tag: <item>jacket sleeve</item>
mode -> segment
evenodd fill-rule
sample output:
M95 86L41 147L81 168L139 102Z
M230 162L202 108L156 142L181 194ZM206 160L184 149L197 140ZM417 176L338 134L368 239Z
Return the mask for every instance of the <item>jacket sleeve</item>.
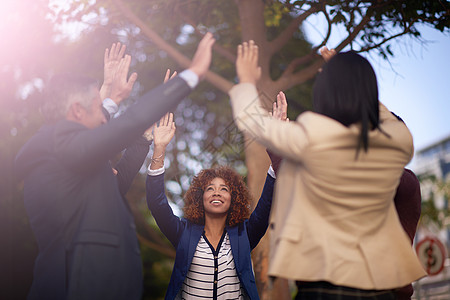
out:
M173 212L168 202L164 189L164 174L153 176L147 175L146 190L147 204L162 233L166 236L171 243L176 248L179 240L184 229L185 225Z
M264 187L260 198L256 207L248 220L247 231L251 249L255 248L261 239L264 235L267 229L269 222L269 217L272 203L275 179L269 175L267 175Z
M87 172L104 163L138 138L148 128L163 116L167 112L174 109L179 102L190 93L191 89L183 79L177 77L143 95L136 103L128 108L124 114L111 120L107 123L96 128L82 130L68 126L62 126L55 131L55 150L60 159L66 167L79 172Z
M255 139L260 143L282 157L297 161L301 160L301 154L309 145L309 138L306 126L298 120L306 114L301 114L296 121L286 122L272 118L266 109L261 104L260 96L255 86L249 83L244 83L234 86L229 92L234 118L239 129Z
M126 148L115 168L117 171L117 177L119 189L122 196L125 196L129 189L134 179L142 166L147 155L149 150L149 142L143 137L139 137L133 144Z

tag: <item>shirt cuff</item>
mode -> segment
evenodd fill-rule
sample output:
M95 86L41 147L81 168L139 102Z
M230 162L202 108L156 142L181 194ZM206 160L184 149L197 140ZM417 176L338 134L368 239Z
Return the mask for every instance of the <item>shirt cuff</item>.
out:
M270 165L268 172L268 173L272 178L276 179L276 176L274 171L272 167L272 165Z
M196 87L199 81L199 78L197 74L196 74L192 71L188 69L183 71L179 74L179 77L186 81L186 82L192 90L193 89Z
M105 98L102 103L104 108L109 114L111 118L118 112L118 105L110 98Z
M165 172L165 168L164 164L163 167L154 170L150 169L150 164L147 169L147 174L150 176L155 176L163 174Z

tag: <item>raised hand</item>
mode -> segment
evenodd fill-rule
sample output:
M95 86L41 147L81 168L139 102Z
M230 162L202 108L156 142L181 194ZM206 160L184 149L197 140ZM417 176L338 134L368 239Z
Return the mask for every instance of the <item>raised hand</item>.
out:
M117 105L129 96L132 90L134 84L137 78L137 73L132 73L128 79L129 68L131 63L131 56L125 54L125 57L121 59L118 65L113 81L111 89L111 93L110 97Z
M199 76L200 79L204 77L209 68L211 62L212 56L212 47L215 41L215 40L211 32L207 32L200 42L195 53L190 66L188 69L192 71Z
M115 74L120 61L122 59L126 49L126 45L121 45L121 43L113 43L111 49L105 49L104 58L104 79L103 84L100 90L100 94L102 99L110 97L111 89Z
M250 83L255 84L260 79L261 75L261 69L258 65L258 47L253 40L248 41L250 42L245 42L241 45L238 46L237 50L236 69L240 84L241 83Z
M273 108L271 113L272 117L278 120L289 122L289 118L287 118L287 106L288 108L287 101L285 95L281 90L277 95L277 99L276 100L273 104ZM271 163L273 169L276 175L278 172L278 170L282 160L282 158L273 152L267 149L266 150L267 154L268 153Z
M176 129L175 124L173 121L173 113L168 113L162 117L158 125L158 122L153 126L153 130L154 148L152 156L151 161L150 169L154 169L152 170L163 168L164 164L165 151L167 146L174 136Z
M322 46L319 51L324 60L327 62L336 54L336 50L334 49L329 49L325 46Z
M171 76L170 73L170 69L167 69L164 80L163 82L165 83L169 80L173 78L177 75L177 73L175 70L174 72Z
M168 113L160 119L159 124L157 123L154 125L153 130L154 147L166 148L174 136L176 129L175 124L173 120L173 113Z
M287 118L287 101L285 95L281 90L277 95L277 99L273 104L271 115L276 119L284 121L289 121L289 118Z

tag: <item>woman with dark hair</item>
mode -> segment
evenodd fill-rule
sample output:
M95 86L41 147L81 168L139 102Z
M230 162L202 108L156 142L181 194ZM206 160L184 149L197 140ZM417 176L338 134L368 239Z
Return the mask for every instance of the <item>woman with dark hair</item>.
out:
M293 122L281 122L266 115L259 102L256 85L261 73L258 63L258 47L251 41L239 46L236 67L240 82L230 92L234 116L238 126L269 149L284 158L278 174L276 193L271 214L271 244L268 275L296 280L298 289L297 299L375 299L395 299L395 289L402 287L426 275L410 244L410 240L400 224L393 200L404 166L411 160L413 153L412 137L407 127L392 114L378 100L376 76L368 61L354 52L341 53L334 56L326 63L317 78L314 88L314 112L304 112Z
M221 166L203 170L195 177L185 195L184 218L178 218L169 206L164 190L164 159L166 147L174 135L175 127L172 114L164 117L154 129L154 150L147 178L147 204L160 229L176 249L175 263L165 299L259 299L254 278L250 253L265 233L267 228L275 179L272 166L269 170L261 197L254 211L250 214L251 197L247 187L238 173L229 167ZM275 170L277 164L276 159L271 156Z

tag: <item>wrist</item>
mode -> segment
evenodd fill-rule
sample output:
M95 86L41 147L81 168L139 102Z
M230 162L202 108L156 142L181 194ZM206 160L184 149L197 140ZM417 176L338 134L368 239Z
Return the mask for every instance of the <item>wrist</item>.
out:
M118 105L122 102L123 99L120 96L111 94L109 98L115 103Z
M154 148L153 155L157 154L155 155L165 154L166 146L167 145L163 145L155 143L155 140L154 142Z
M239 77L239 83L250 83L254 85L256 85L256 79L250 77L242 76L243 77Z

